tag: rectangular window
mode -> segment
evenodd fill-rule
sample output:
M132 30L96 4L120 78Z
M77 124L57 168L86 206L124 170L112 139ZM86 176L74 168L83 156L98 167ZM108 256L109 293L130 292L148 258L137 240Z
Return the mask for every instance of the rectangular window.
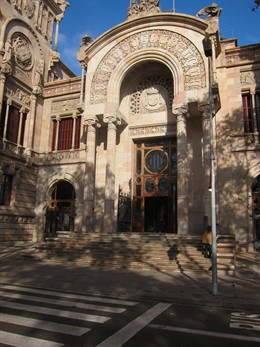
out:
M247 133L253 133L254 131L253 111L252 106L252 99L250 94L246 94L242 95L242 107L244 126L244 132Z
M58 139L57 150L68 150L72 149L73 143L74 141L74 149L78 149L80 146L80 141L81 121L81 117L78 117L74 123L74 119L73 117L70 117L66 118L61 118L61 120L57 121L58 120L53 120L52 144L52 150L55 150L56 140L56 136L58 136ZM73 128L75 125L75 129ZM74 135L74 140L73 138Z
M20 114L18 109L13 106L10 106L9 111L8 117L7 128L6 139L11 142L13 143L17 143L18 141L19 126L20 120Z
M9 206L11 201L11 193L12 181L12 177L11 175L3 174L1 175L0 176L0 205L5 205Z

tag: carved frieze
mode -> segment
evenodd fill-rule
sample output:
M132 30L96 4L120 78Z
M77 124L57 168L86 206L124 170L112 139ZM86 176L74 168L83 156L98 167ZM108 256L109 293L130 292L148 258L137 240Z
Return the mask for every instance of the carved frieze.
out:
M177 131L175 125L171 124L164 125L160 125L146 126L141 126L133 127L129 128L129 135L132 136L152 135L157 134L161 134L165 135L170 133L172 134Z
M107 95L107 87L112 73L120 62L129 55L144 49L151 48L157 48L174 56L178 61L182 69L184 78L184 86L185 90L193 90L203 88L206 86L206 78L204 62L200 53L196 46L189 40L180 34L166 30L161 30L150 30L132 35L115 45L104 57L99 64L93 78L91 88L90 103L93 104L102 103L106 101Z
M78 82L74 83L66 83L56 86L45 88L44 93L44 95L45 97L66 94L74 92L80 92L81 84L81 82Z
M78 98L74 98L70 99L67 99L55 101L52 102L51 113L60 113L68 111L72 111L70 112L77 110L77 107L80 101L80 99Z
M242 63L248 63L253 62L260 61L260 52L253 51L255 52L239 52L231 54L227 54L226 57L226 65L234 65Z
M260 70L256 70L254 71L242 71L240 74L240 82L242 86L246 86L255 85L260 86Z
M78 160L80 157L80 150L75 150L71 151L67 151L51 152L45 155L40 157L39 160L40 163L50 163L62 161Z

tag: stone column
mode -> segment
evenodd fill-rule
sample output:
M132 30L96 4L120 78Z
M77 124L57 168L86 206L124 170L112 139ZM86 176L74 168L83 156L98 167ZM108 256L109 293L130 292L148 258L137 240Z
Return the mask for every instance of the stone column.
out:
M81 105L84 101L84 85L85 71L86 67L84 63L82 63L81 66L81 84L80 99L80 103Z
M211 223L211 196L209 191L211 179L210 160L210 125L209 104L206 102L199 104L199 109L202 113L202 125L203 147L203 153L204 175L204 222L204 228Z
M83 210L82 217L83 215L82 226L82 232L94 232L94 207L95 185L95 173L96 151L96 128L100 128L100 125L95 118L85 119L84 124L86 127L86 133L87 138L86 145L86 157L85 170L84 185L83 206Z
M21 146L22 133L22 129L23 117L25 112L25 108L23 106L19 111L20 116L18 117L20 118L19 121L18 137L17 142L18 147Z
M60 115L56 115L56 119L57 123L56 128L55 143L55 146L54 151L57 151L58 149L59 133L60 120L61 121Z
M188 170L187 139L186 120L188 116L188 109L187 105L176 105L173 109L173 114L175 114L177 118L176 120L177 122L177 214L178 234L187 235L189 231L188 205Z
M37 98L41 93L41 88L34 88L32 93L31 96L30 115L29 123L28 127L27 138L27 147L26 151L28 155L30 155L32 150L33 150L34 138L34 131L36 114L37 104Z
M7 103L5 118L4 129L3 136L3 140L6 141L7 141L7 137L6 139L7 133L7 127L9 115L9 111L11 104L12 106L12 101L13 100L9 99L8 98Z
M54 46L53 50L56 51L57 51L58 39L59 29L59 25L63 17L63 14L59 14L61 15L56 16L56 28L55 33Z
M121 124L120 118L115 114L108 114L104 116L104 122L108 124L107 137L107 156L106 171L105 194L104 219L103 223L104 227L104 232L110 233L114 232L115 228L114 203L115 205L115 169L116 147L116 126Z

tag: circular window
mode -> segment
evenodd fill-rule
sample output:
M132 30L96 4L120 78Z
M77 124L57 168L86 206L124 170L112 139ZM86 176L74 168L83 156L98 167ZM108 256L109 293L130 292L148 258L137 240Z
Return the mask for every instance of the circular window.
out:
M153 150L149 152L148 152L145 158L145 165L147 170L152 173L160 173L164 171L167 168L168 164L168 159L167 154L160 150Z

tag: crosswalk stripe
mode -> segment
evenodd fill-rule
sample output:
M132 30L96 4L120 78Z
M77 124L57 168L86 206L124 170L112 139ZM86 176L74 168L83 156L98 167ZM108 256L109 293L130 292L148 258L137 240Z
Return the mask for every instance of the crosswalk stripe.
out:
M5 344L9 346L30 347L61 347L65 345L60 343L59 343L51 341L48 341L41 339L30 337L20 335L6 332L1 332L0 330L0 343Z
M96 347L120 347L135 335L154 319L172 305L168 303L159 303L148 310L131 322L125 326L120 330L113 335L108 338Z
M50 331L65 334L76 336L80 336L86 333L92 329L87 328L53 322L26 317L10 315L11 314L0 313L0 321L6 323L19 325L25 327L33 328Z
M151 324L147 327L154 329L158 329L166 331L178 332L186 334L190 334L206 336L221 338L228 339L251 342L260 342L260 338L259 337L249 336L239 335L224 333L215 332L209 331L192 329L186 328L176 327L161 325L153 324Z
M113 313L121 313L125 311L127 309L123 308L95 305L82 303L66 301L67 300L60 300L33 296L14 293L6 292L0 290L0 296L3 297L19 299L26 300L34 302L39 302L64 306L76 308L95 310L97 311Z
M102 316L87 314L80 313L69 311L55 309L36 306L30 305L21 304L21 303L8 302L1 300L0 301L0 306L8 308L10 308L32 312L40 313L48 315L63 317L80 320L88 321L98 323L103 323L109 320L111 318Z
M128 306L133 306L137 305L138 302L122 300L120 299L114 299L104 298L93 296L77 294L72 294L68 293L58 292L42 289L30 288L18 286L4 284L0 286L3 289L22 291L33 293L55 296L61 297L60 296L64 298L71 299L76 299L95 302L99 302L109 304L114 304Z

